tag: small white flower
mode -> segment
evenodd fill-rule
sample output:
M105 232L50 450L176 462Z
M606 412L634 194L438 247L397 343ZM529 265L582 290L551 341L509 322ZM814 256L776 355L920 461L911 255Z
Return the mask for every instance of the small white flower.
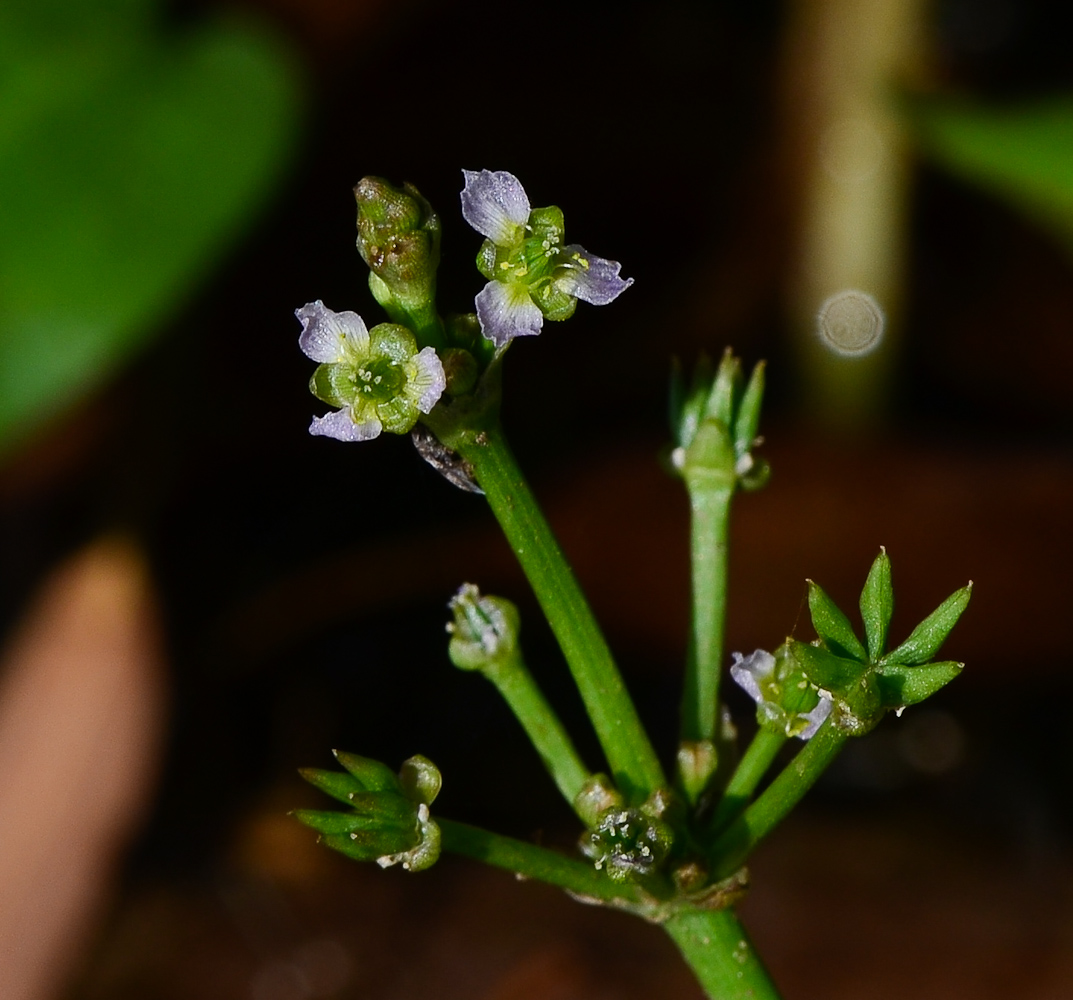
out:
M482 334L500 349L516 337L540 334L544 319L561 320L571 315L578 299L597 305L607 305L632 284L633 279L620 278L620 263L592 255L579 245L562 245L562 214L557 208L533 209L518 178L506 171L463 171L465 183L461 196L463 218L487 239L478 257L478 266L490 281L474 300Z
M804 675L796 671L783 671L780 677L779 661L774 655L759 648L747 657L737 652L732 653L734 662L730 668L732 678L757 704L758 721L774 725L784 730L787 736L795 736L806 741L815 734L831 712L832 700L827 691L817 690L819 701L808 713L789 712L782 706L789 685L800 684Z
M443 365L432 346L418 350L413 335L405 328L391 323L380 324L369 331L360 316L350 311L335 313L318 300L295 311L303 326L298 343L303 353L320 364L310 383L314 395L339 409L312 420L309 433L349 441L362 441L377 437L382 431L405 433L413 427L421 413L429 413L445 390L446 380Z

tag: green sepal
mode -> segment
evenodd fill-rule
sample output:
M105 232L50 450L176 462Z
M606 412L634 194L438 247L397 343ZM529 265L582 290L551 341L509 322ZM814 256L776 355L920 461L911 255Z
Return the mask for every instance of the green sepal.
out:
M788 645L792 655L809 681L818 687L835 694L847 694L858 688L861 681L868 671L868 665L855 660L839 656L824 648L794 640L789 640Z
M411 850L420 844L421 840L420 834L415 830L412 836L406 837L396 832L385 832L355 831L351 833L322 835L321 842L327 846L355 860L368 862L377 860L383 857Z
M956 677L964 667L963 663L952 661L938 661L917 666L898 664L884 664L876 669L876 682L883 708L899 708L919 703L932 695Z
M402 787L397 776L385 765L377 761L344 751L334 750L333 753L336 759L362 786L362 790L372 792L391 791L402 794Z
M476 259L476 265L479 272L488 280L494 280L498 256L496 244L491 239L485 239L478 252Z
M928 663L941 646L967 606L972 595L972 582L951 595L934 611L917 626L905 641L881 660L884 665L902 664L911 666Z
M437 796L442 786L441 772L429 759L421 755L415 755L403 762L399 775L404 795L413 802L431 805Z
M754 367L747 385L738 405L737 413L734 420L733 431L735 454L740 457L751 450L756 440L765 385L765 373L766 365L764 361L760 361Z
M556 287L554 281L545 281L534 286L530 290L531 298L540 310L543 316L550 321L562 321L568 319L574 314L577 304L577 299Z
M532 209L528 221L528 226L534 237L556 241L553 246L557 244L563 237L565 230L564 216L561 210L555 205Z
M705 411L714 375L712 360L706 352L701 353L694 368L688 391L685 387L685 381L679 370L678 387L678 399L673 394L675 384L672 368L672 408L671 412L672 432L678 445L686 449L690 446L699 427Z
M414 821L407 825L385 825L379 820L365 815L327 810L296 809L291 813L301 823L323 834L332 835L348 834L361 831L370 832L382 831L392 844L399 840L412 840L414 844L419 838L416 832L411 836L409 831L417 831L416 812L414 816Z
M704 416L719 421L725 428L730 428L732 424L736 390L740 381L741 373L740 361L734 355L728 346L722 357L706 404Z
M814 629L828 650L837 656L862 661L867 660L867 652L855 634L847 617L819 585L808 579L808 602Z
M882 656L893 611L893 596L890 561L885 551L882 547L880 553L873 563L860 596L860 609L865 630L869 657L873 662L878 662Z
M358 390L355 382L353 366L346 364L334 362L320 364L313 373L309 383L310 392L318 399L337 408L349 407L355 400Z
M354 811L381 826L404 828L417 825L417 807L415 803L399 794L391 792L356 792L351 795L350 804Z
M312 768L300 768L299 773L304 780L328 795L343 803L350 804L350 797L353 793L365 790L363 785L353 774Z
M692 441L686 450L682 473L687 483L700 482L712 487L724 486L732 490L736 482L735 457L732 443L725 424L715 419L705 418L698 427Z

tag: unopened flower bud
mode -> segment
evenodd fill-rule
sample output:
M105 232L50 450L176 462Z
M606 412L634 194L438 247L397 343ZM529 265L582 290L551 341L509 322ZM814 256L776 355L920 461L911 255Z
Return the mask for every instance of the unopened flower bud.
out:
M505 598L481 595L476 585L464 584L448 604L455 618L447 627L450 634L449 655L454 665L461 669L486 671L495 669L497 665L515 656L520 625L520 618L517 608Z

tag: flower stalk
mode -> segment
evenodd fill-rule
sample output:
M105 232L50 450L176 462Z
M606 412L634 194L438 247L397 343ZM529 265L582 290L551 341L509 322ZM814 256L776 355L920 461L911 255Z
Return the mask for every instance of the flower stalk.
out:
M641 802L653 791L666 785L662 768L606 642L583 593L510 450L497 421L476 434L463 434L450 444L468 462L528 580L566 658L616 782L628 802Z

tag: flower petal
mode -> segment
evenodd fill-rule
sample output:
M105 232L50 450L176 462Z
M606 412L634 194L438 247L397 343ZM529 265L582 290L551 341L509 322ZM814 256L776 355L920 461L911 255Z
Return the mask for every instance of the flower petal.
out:
M568 294L594 305L607 305L633 283L633 279L623 279L619 277L621 263L591 255L579 245L567 245L562 251L564 273L556 277L555 286Z
M429 413L445 390L446 380L443 366L434 348L425 346L410 362L409 377L405 390L406 394L422 413Z
M321 363L340 362L353 359L354 355L363 360L368 351L369 339L367 329L361 317L351 311L337 313L325 307L322 301L318 300L296 310L295 315L301 322L303 328L299 338L299 346L306 356Z
M500 349L515 337L540 334L544 317L530 297L527 286L520 284L510 284L491 280L475 298L476 310L482 334Z
M530 203L523 187L516 177L508 172L482 170L478 172L464 170L465 186L461 193L462 213L465 221L480 233L499 245L511 245L516 241L519 227L525 225L530 215Z
M730 669L730 673L734 681L755 701L759 704L765 700L759 682L773 676L776 664L775 657L766 651L758 649L747 657L737 652L733 653L734 662Z
M313 417L309 430L310 435L331 437L346 442L371 440L381 434L382 426L380 420L374 416L360 423L356 423L352 418L349 410L344 409L330 412L322 417Z
M820 692L820 699L817 705L808 713L801 713L797 714L797 720L808 720L808 725L794 735L803 740L808 740L815 734L831 712L833 705L833 699L825 692Z

